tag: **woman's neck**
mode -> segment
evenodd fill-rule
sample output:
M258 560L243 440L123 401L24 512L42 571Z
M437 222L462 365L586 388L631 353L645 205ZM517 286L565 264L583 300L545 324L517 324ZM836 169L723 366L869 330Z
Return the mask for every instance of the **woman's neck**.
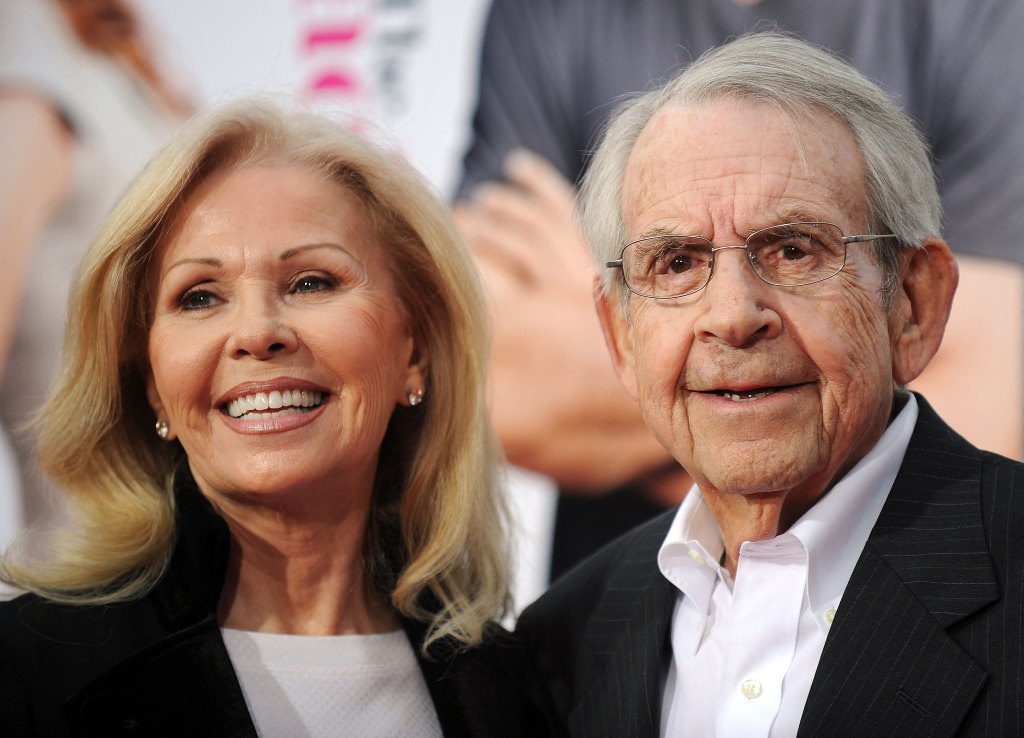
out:
M259 505L219 505L231 532L232 544L225 584L222 592L218 615L222 626L242 630L309 635L328 635L384 632L397 629L398 621L385 595L375 590L365 576L363 549L368 510L352 509L331 515L288 512Z

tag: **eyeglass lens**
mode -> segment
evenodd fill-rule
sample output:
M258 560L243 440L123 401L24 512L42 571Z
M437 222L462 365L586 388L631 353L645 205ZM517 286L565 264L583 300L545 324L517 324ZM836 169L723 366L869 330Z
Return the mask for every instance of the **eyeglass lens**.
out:
M745 245L750 264L759 277L770 284L781 286L799 286L826 279L841 271L845 260L845 247L842 231L835 225L824 223L797 223L774 226L754 232L747 238ZM656 297L672 297L685 295L700 290L710 279L716 254L712 243L704 237L665 235L645 238L629 244L623 252L623 266L628 286L635 292Z

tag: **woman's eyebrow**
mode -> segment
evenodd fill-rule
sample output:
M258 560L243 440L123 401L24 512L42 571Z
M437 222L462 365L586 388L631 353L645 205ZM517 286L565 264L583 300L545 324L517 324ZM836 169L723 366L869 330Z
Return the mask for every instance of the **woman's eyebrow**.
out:
M220 260L212 257L188 257L176 261L167 267L164 273L168 273L177 267L192 264L198 264L216 267L222 267L224 263Z
M317 249L331 249L339 251L346 255L351 256L349 251L339 244L331 242L317 242L315 243L305 244L289 248L282 252L279 256L279 260L284 261L300 253Z

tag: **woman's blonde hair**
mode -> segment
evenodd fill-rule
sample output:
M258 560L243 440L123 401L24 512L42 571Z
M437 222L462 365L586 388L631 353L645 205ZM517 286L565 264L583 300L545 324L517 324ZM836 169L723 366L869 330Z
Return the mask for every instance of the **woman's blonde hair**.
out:
M77 521L72 535L59 536L54 559L44 566L22 566L9 557L5 564L7 581L52 599L71 602L111 602L141 596L163 575L174 543L173 475L184 455L179 444L162 442L153 431L154 418L144 393L150 304L147 275L154 252L188 194L213 172L267 163L295 164L327 177L357 196L381 247L389 251L396 290L417 347L428 357L427 395L423 404L394 411L382 447L364 553L367 574L404 616L429 623L427 643L449 636L465 645L478 643L486 623L507 606L505 515L498 488L499 452L485 402L487 339L486 313L477 276L443 203L411 167L335 123L314 115L290 112L264 100L248 99L216 108L193 119L138 177L106 222L83 260L72 292L61 373L52 396L40 415L40 461L44 470L68 492Z

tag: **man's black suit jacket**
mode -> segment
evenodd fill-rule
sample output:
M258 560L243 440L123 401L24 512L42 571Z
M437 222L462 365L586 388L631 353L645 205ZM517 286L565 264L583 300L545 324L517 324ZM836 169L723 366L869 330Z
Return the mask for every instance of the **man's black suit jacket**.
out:
M827 638L801 720L799 736L992 736L1024 736L1024 464L978 450L954 432L919 395L919 419L894 485L856 565ZM517 631L525 640L555 735L625 737L658 736L664 679L671 656L670 625L676 591L660 573L655 558L675 513L667 513L623 537L571 572L522 615Z

